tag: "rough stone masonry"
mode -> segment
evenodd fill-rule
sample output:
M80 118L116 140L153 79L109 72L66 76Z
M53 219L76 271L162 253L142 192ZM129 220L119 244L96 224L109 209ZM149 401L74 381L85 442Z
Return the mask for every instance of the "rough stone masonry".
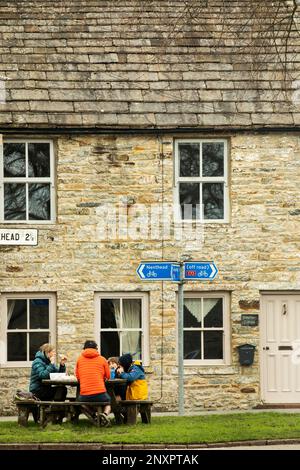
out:
M131 203L126 206L129 218L134 216L134 209L137 204L149 205L162 202L173 204L173 174L174 168L173 135L153 136L83 136L52 136L55 142L57 219L54 224L40 225L32 224L39 229L39 242L37 247L1 246L0 251L1 293L51 292L56 294L57 349L68 353L70 361L69 368L71 373L84 340L94 336L95 293L119 291L146 292L149 297L149 337L150 361L146 369L151 394L156 410L175 410L177 400L176 314L176 284L165 282L163 292L161 283L141 283L135 272L140 260L160 259L175 260L186 252L194 259L213 259L219 268L219 276L211 283L187 283L185 289L200 292L227 292L230 296L230 362L224 366L185 366L185 403L188 410L250 408L260 403L259 376L259 354L257 348L253 367L240 367L235 346L248 341L259 346L259 327L241 326L241 313L259 313L260 290L288 290L299 289L300 281L299 257L300 237L299 202L300 148L298 135L280 133L264 136L250 132L246 134L228 136L229 150L230 219L228 223L205 224L203 241L196 248L181 240L142 239L134 240L98 239L99 207L106 203L117 203L122 199ZM12 400L15 389L28 387L30 368L0 367L0 414L15 414ZM11 227L25 227L16 223Z

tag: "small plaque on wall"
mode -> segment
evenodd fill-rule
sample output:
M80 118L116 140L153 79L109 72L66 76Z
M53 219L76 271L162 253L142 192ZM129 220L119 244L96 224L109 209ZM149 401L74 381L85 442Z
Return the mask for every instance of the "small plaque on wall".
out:
M258 314L242 314L241 317L241 325L244 326L251 326L253 327L258 326Z
M0 245L30 245L34 246L38 244L38 234L37 229L0 229Z

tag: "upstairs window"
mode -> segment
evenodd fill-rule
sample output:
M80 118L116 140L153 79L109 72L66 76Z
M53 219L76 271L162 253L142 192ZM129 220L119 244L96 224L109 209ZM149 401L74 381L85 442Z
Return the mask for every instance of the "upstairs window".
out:
M0 213L1 221L6 223L15 222L28 222L26 223L54 221L54 172L53 143L49 141L5 141L0 154Z
M227 140L192 140L178 140L175 144L175 176L177 217L179 220L209 222L228 222L228 165L227 144Z

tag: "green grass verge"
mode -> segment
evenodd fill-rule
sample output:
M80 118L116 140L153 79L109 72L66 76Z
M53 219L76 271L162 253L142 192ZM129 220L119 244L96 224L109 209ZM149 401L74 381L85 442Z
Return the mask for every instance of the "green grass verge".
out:
M44 443L93 442L114 444L121 443L133 444L142 443L183 443L187 444L207 442L207 443L227 441L236 441L258 439L291 438L300 438L300 414L284 414L272 412L264 413L249 413L243 414L178 417L154 417L150 425L139 423L133 427L124 425L118 426L114 425L110 428L97 428L83 419L76 425L65 423L61 425L48 425L44 430L30 421L27 428L20 427L16 422L0 422L0 443Z

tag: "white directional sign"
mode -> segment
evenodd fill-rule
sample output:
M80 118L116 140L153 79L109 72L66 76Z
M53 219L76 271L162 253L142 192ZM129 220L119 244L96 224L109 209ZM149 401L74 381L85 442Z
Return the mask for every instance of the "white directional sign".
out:
M0 229L0 245L33 245L31 246L37 245L38 241L37 230L35 229Z
M212 280L217 276L218 270L214 262L185 262L184 265L184 278L187 280Z

